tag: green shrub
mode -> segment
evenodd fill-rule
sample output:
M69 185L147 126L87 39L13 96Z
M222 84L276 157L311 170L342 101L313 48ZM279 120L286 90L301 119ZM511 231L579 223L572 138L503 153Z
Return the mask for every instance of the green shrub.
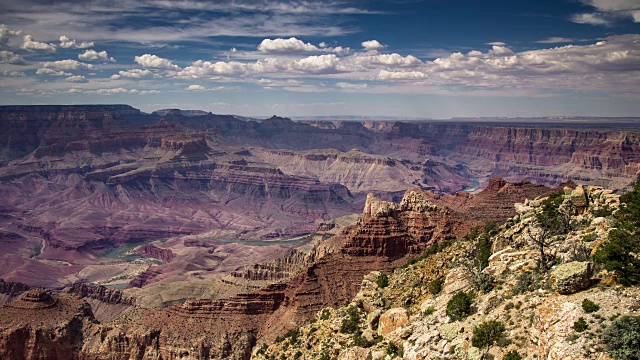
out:
M392 357L402 357L403 355L403 348L396 345L392 342L389 342L389 343L386 348L386 353Z
M503 357L503 360L522 360L522 356L516 350L512 350Z
M428 291L434 296L440 293L442 289L443 282L441 278L436 278L429 283L428 287Z
M382 273L378 276L377 281L377 286L380 288L384 288L388 286L389 284L389 280L388 276L384 273Z
M607 270L614 271L617 275L619 283L626 286L640 284L640 260L634 254L640 253L640 180L635 185L633 191L623 195L620 198L620 206L614 217L616 221L616 228L609 232L607 241L598 249L594 257L597 262L601 264Z
M612 322L610 326L605 331L602 337L603 341L606 345L609 355L616 359L640 360L640 336L640 316L622 316Z
M294 360L300 359L302 357L303 353L299 350L294 354Z
M325 310L322 310L320 317L321 320L327 320L329 319L331 315L331 311L327 309L323 309Z
M588 299L584 299L582 303L582 307L585 312L587 313L591 313L596 312L599 310L600 306L592 301Z
M595 217L607 217L612 215L614 209L607 204L606 204L597 209L592 211L592 215Z
M503 324L499 321L491 320L492 321L485 322L473 328L472 345L478 348L487 350L495 343L504 336L505 328Z
M465 318L472 313L473 293L471 292L467 293L463 291L459 291L461 292L456 293L447 304L446 315L450 317L453 321L457 321Z
M512 294L515 295L521 294L529 290L529 288L533 283L533 277L531 273L525 272L527 273L522 273L518 278L517 282L513 289L511 291Z
M435 307L431 306L427 307L423 312L423 316L429 316L433 314L436 310Z
M356 333L359 329L358 324L360 319L360 315L357 307L351 306L347 309L346 316L342 321L340 329L340 332L346 334L352 334Z
M492 275L484 272L479 272L472 277L472 285L474 289L482 292L486 293L490 292L493 288L494 283L494 279Z
M589 327L584 318L580 317L573 325L573 329L577 332L581 333L588 329Z

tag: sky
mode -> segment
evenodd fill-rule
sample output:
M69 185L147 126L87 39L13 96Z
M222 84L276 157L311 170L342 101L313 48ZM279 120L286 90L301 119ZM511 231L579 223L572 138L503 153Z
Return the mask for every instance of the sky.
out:
M25 104L128 104L147 112L167 108L193 109L248 116L279 116L346 115L418 117L422 118L580 116L640 116L640 0L483 0L330 0L272 1L240 0L135 0L87 1L0 0L0 105Z

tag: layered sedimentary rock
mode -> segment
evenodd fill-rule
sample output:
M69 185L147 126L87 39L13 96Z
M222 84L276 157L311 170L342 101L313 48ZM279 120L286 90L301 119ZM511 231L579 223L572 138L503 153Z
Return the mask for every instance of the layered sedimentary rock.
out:
M339 251L328 253L291 280L269 286L257 292L241 294L224 300L193 300L165 309L134 310L116 323L92 326L84 331L83 348L77 353L88 358L126 357L132 354L148 357L173 357L198 358L204 356L216 358L247 359L258 337L270 339L307 320L323 307L341 304L355 295L359 288L364 275L375 269L387 269L401 265L408 255L419 252L434 242L456 237L492 214L477 212L473 221L466 219L457 212L429 201L428 196L434 196L416 189L408 192L399 204L385 202L369 196L362 220L355 225L346 227L334 238L326 241L341 244ZM505 183L499 190L492 186L484 192L498 196L509 184Z

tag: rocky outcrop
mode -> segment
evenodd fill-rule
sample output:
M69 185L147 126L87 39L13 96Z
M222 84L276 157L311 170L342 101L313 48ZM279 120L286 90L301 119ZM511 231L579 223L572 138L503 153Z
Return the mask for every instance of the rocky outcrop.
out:
M170 249L160 248L152 244L146 244L136 249L137 253L143 256L160 260L166 263L170 263L175 257L175 255Z
M81 298L92 298L108 304L135 306L135 298L127 296L120 290L112 288L108 288L103 286L93 286L82 283L76 283L66 291L71 294L73 294Z
M378 335L382 336L386 336L388 335L397 329L405 325L409 322L409 315L408 311L404 308L394 308L388 310L380 316L378 324Z
M581 262L575 261L562 264L555 267L550 274L556 290L561 294L572 294L583 290L587 288L591 285L591 278L593 271L591 262Z

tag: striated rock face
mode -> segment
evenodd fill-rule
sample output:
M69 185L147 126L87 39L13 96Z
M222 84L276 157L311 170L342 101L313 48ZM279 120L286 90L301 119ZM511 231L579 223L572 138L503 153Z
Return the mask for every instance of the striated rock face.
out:
M76 295L81 298L90 298L98 300L105 303L119 305L119 304L132 306L135 305L135 298L126 296L121 290L99 286L93 286L81 283L77 283L67 290L68 293Z
M146 244L136 249L137 253L143 256L152 258L160 260L166 263L170 263L175 257L175 255L170 249L166 249L160 248L152 244Z

